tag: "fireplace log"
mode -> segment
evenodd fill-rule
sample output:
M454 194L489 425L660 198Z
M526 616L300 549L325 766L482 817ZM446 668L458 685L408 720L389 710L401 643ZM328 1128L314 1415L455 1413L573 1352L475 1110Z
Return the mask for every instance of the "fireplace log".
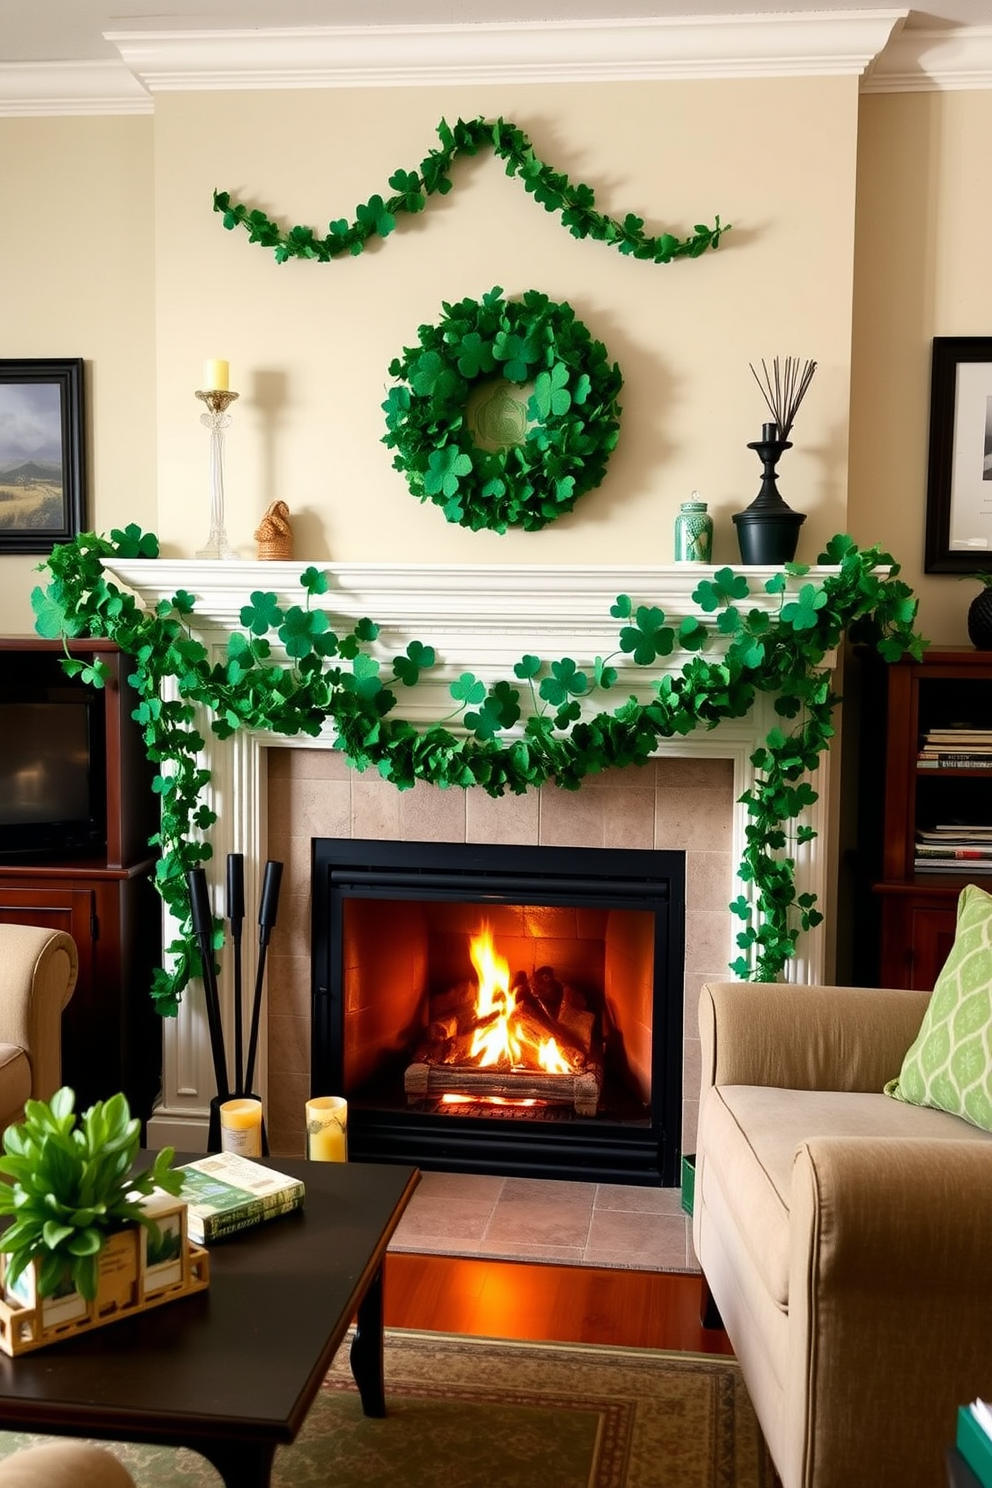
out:
M408 1103L455 1094L477 1099L492 1097L573 1105L577 1115L594 1117L598 1108L602 1079L602 1070L591 1068L581 1074L554 1074L525 1070L501 1071L468 1066L433 1065L418 1062L408 1066L403 1080Z

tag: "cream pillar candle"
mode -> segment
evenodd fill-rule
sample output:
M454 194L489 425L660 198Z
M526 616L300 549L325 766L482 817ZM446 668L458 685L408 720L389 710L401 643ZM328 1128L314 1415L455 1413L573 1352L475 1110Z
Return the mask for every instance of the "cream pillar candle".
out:
M204 391L229 391L229 362L219 358L205 361L204 368Z
M262 1104L260 1100L246 1097L233 1099L220 1103L221 1147L223 1151L234 1152L246 1157L262 1157Z
M318 1161L347 1162L347 1103L344 1098L333 1096L314 1097L306 1102L306 1155L308 1159Z

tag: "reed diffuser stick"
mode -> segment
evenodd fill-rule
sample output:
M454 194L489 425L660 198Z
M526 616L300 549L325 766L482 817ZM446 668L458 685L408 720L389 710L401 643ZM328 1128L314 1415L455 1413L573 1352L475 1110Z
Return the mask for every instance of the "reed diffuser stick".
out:
M778 356L773 359L771 373L763 358L761 363L762 375L758 374L753 364L748 364L778 428L778 436L783 442L787 441L798 409L806 393L817 365L812 359L800 364L800 359L789 356L785 358L783 367Z

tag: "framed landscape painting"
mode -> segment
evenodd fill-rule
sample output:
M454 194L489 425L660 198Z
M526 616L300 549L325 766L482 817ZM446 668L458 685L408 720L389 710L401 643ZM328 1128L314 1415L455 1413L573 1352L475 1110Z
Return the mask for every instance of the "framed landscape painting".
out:
M0 359L0 553L50 553L56 544L74 538L82 528L84 509L83 392L83 359Z
M968 574L992 570L992 339L980 337L939 337L933 339L925 565L925 572Z

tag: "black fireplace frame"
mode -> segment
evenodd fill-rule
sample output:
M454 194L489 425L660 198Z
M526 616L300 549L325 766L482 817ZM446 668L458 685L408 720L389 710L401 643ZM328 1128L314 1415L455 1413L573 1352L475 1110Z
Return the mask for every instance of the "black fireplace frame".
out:
M413 1163L427 1169L673 1187L679 1183L681 1158L685 893L685 853L673 850L613 849L315 838L312 842L311 1094L345 1094L342 942L345 901L350 897L470 900L481 903L574 904L654 910L654 978L676 993L654 1001L650 1112L643 1121L605 1121L600 1117L548 1124L365 1108L353 1103L349 1111L349 1156L354 1160ZM473 891L466 894L464 875L473 875Z

